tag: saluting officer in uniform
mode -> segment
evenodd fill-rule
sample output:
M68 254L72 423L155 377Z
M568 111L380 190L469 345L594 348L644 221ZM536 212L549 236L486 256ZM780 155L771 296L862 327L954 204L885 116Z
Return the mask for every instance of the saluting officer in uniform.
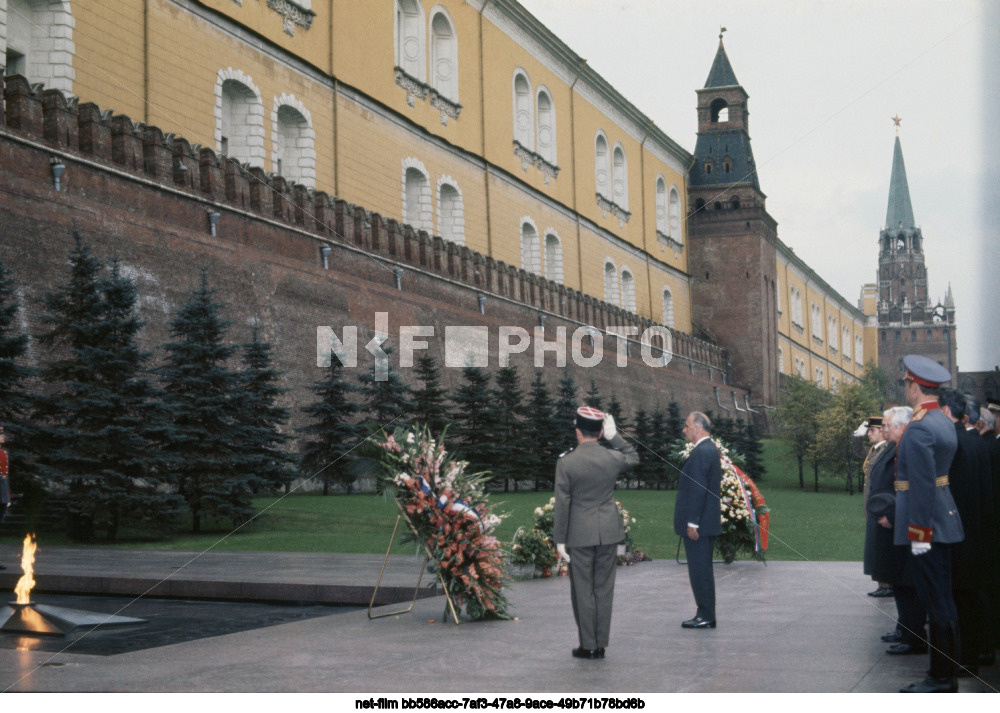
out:
M957 446L955 426L939 409L937 399L939 386L951 380L948 370L925 356L909 355L904 358L906 400L914 408L914 414L898 446L895 488L897 492L894 544L909 547L908 558L918 596L925 608L930 622L930 671L925 679L902 688L900 692L958 692L956 663L960 655L957 613L952 593L952 545L965 539L962 524L948 484L948 474Z
M576 411L575 428L578 445L560 456L557 462L555 478L554 537L560 558L568 562L573 611L579 633L579 646L571 651L574 657L588 659L603 658L609 637L617 559L617 546L626 536L614 499L614 488L619 476L640 462L635 448L619 436L612 416L586 405ZM614 450L604 448L598 442L602 434Z

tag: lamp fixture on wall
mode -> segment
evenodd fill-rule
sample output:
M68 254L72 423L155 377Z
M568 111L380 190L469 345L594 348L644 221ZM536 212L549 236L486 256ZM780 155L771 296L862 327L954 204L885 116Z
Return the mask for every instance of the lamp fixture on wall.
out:
M54 190L59 191L61 185L60 180L65 170L65 165L56 157L50 158L50 162L53 179Z

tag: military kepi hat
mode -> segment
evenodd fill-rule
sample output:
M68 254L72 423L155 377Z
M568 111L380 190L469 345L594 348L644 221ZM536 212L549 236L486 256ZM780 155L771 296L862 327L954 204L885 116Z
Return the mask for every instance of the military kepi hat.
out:
M881 427L883 420L882 416L873 416L868 418L868 428L877 427Z
M594 432L602 430L605 414L600 410L590 406L583 406L577 409L574 425L577 429Z
M951 373L941 365L927 357L919 355L908 355L903 358L903 364L908 377L921 386L936 388L951 380Z

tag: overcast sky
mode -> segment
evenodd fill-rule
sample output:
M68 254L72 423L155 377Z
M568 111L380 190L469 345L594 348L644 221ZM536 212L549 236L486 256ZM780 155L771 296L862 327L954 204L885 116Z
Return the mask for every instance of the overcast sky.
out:
M958 363L962 371L986 370L1000 364L1000 278L998 162L1000 137L985 128L988 118L1000 116L1000 50L1000 0L519 0L533 14L681 146L693 152L696 138L696 89L703 87L718 47L720 26L727 27L723 42L737 78L749 94L750 136L768 211L778 222L778 237L844 297L856 304L862 284L875 282L879 232L885 223L895 130L890 117L901 116L900 135L915 219L923 231L930 300L943 300L950 282L956 304Z

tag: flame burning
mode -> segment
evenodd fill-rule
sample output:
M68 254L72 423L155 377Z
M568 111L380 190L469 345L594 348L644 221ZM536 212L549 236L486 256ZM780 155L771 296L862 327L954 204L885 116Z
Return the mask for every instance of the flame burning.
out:
M17 597L17 604L30 604L30 591L35 584L33 577L33 566L37 545L33 538L34 534L27 534L24 540L21 564L24 574L19 580L14 590Z

